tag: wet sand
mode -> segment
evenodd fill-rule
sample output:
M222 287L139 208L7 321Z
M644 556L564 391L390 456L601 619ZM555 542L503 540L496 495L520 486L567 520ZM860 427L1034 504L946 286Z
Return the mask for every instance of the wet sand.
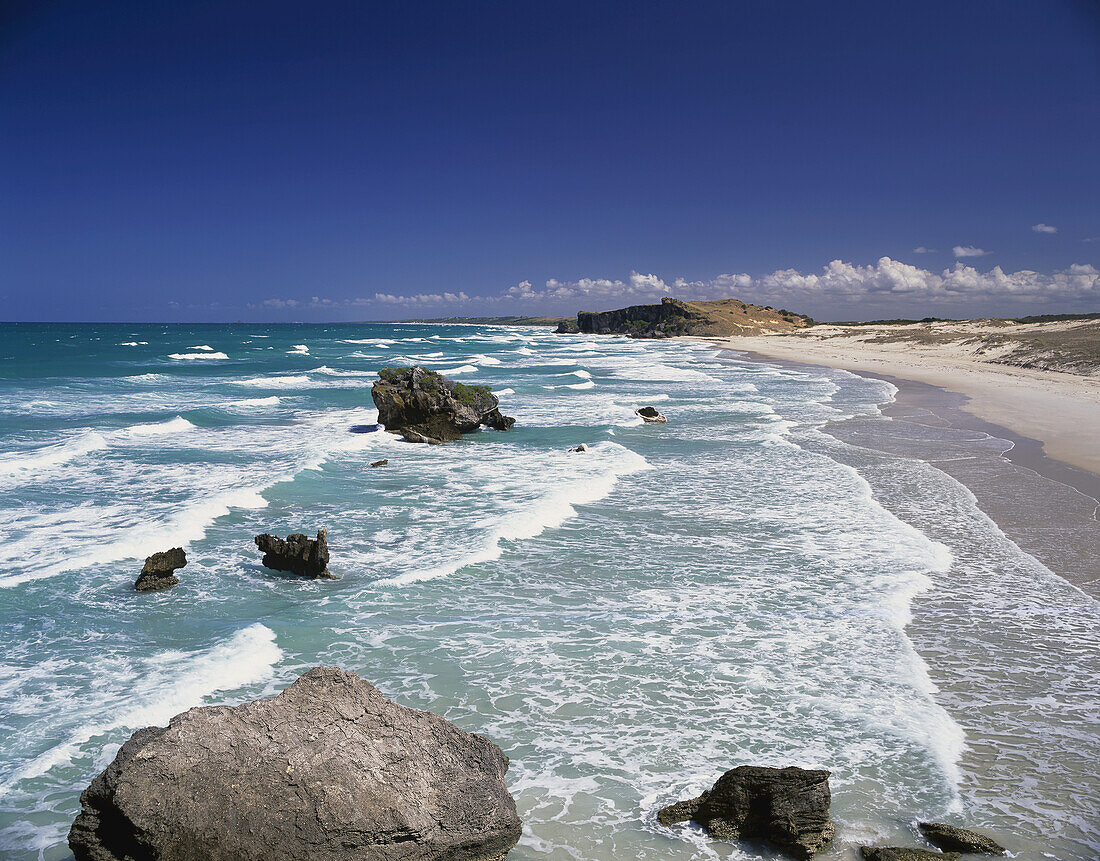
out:
M1042 443L972 414L968 395L918 381L865 370L852 371L862 376L886 380L899 389L892 402L883 406L883 414L896 423L896 433L854 437L845 423L827 426L825 430L843 440L894 454L922 459L955 478L973 494L980 509L1017 545L1054 572L1093 597L1100 598L1100 475L1049 457ZM815 363L783 359L738 349L736 353L756 360L795 366ZM941 439L928 441L921 429L936 429Z
M819 327L797 334L744 337L711 341L728 349L753 352L768 357L849 370L861 374L911 380L967 396L960 409L1028 440L1038 441L1048 457L1100 477L1100 377L1000 364L973 352L971 340L918 343L908 340L884 341L885 337L901 337L890 327L876 327L874 337L836 326Z

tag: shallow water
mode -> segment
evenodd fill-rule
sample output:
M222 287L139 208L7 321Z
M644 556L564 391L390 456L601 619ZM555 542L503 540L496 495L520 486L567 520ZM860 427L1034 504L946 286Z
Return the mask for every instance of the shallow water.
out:
M764 850L708 842L695 828L660 829L653 816L662 805L706 787L726 768L746 763L830 768L838 858L865 839L914 844L917 818L943 818L990 829L1021 857L1092 858L1097 854L1098 605L1009 542L954 479L911 455L877 447L892 424L877 409L894 387L840 372L739 361L706 347L553 334L544 329L449 326L6 326L0 406L0 615L0 848L6 858L66 859L64 840L82 789L133 730L198 704L240 701L281 689L312 664L336 664L358 672L400 703L432 710L497 742L512 759L509 781L524 821L524 838L509 858L760 858ZM412 362L493 387L518 426L508 434L486 431L442 447L408 446L387 433L349 433L376 420L368 389L379 367ZM299 582L259 567L252 534L312 531L327 524L339 582ZM183 542L189 551L181 585L168 593L136 596L131 587L145 554ZM633 410L657 405L670 424L642 425Z

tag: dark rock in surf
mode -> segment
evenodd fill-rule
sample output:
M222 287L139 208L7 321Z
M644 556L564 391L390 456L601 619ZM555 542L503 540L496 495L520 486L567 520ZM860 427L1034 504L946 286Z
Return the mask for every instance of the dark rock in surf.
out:
M636 415L642 418L645 423L664 423L667 421L666 417L653 407L647 406L636 410Z
M808 859L831 841L835 829L829 815L831 800L828 771L750 766L740 766L724 773L710 790L696 798L679 802L663 809L656 816L662 826L692 820L700 824L712 839L760 840L795 858Z
M569 453L585 453L590 451L590 447L585 443L582 443L577 446L569 449Z
M179 584L179 578L174 575L175 571L187 565L186 554L182 548L173 548L166 551L155 553L146 558L143 568L135 583L134 589L140 592L165 590Z
M918 827L927 840L941 849L956 852L977 854L1004 855L1006 850L992 839L976 832L941 823L919 822Z
M388 465L388 459L383 459L371 463L369 467L375 468L384 466Z
M70 830L69 845L78 861L297 861L343 861L352 857L385 861L501 861L521 835L521 824L505 781L509 760L490 740L464 731L437 715L397 705L356 674L318 666L276 696L240 705L194 708L173 718L168 726L138 730L81 795L81 811Z
M944 853L924 849L903 847L875 847L861 846L860 850L862 861L959 861L960 855L954 852Z
M436 372L417 366L396 368L386 368L379 372L380 379L372 388L372 398L379 412L379 420L389 432L400 434L409 442L440 443L460 439L463 434L475 431L482 425L499 430L509 430L516 420L500 413L498 400L486 385L467 385L445 378Z
M256 546L264 553L262 564L270 569L290 572L303 577L336 579L327 569L330 558L326 527L318 531L316 539L309 539L306 535L299 533L291 534L284 540L269 534L262 534L255 537Z
M559 322L555 332L558 334L573 334L581 332L578 322L573 319L565 320Z

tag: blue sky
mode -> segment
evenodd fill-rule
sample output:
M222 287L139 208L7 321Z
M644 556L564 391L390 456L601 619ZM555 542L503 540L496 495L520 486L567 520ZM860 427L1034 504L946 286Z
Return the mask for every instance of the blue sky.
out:
M462 314L569 313L674 295L703 298L733 295L830 319L903 315L995 315L1100 310L1100 5L1089 0L950 2L509 2L63 2L5 5L0 28L0 319L19 320L350 320Z

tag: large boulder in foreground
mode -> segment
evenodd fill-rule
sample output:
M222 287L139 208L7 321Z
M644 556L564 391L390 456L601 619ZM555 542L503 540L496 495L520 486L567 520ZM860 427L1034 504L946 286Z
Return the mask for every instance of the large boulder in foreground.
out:
M262 561L263 565L274 570L291 572L300 576L315 578L335 579L335 575L331 574L327 568L330 558L326 528L322 528L318 531L316 539L309 539L306 535L299 533L290 534L285 541L271 534L261 534L254 538L256 545L264 554Z
M343 861L353 858L407 861L499 861L518 840L522 828L504 779L509 760L490 740L465 732L437 715L396 705L356 674L318 666L277 696L240 705L195 708L173 718L167 728L151 727L136 732L107 767L81 795L82 810L71 828L68 841L77 861Z
M166 551L158 552L147 557L134 587L139 592L164 590L179 584L179 579L173 573L187 564L185 552L182 548L173 548Z
M925 838L941 849L956 852L976 854L1004 855L1006 850L992 839L979 833L947 824L925 822L921 822L917 824Z
M407 441L437 443L460 439L462 435L476 430L482 425L499 430L509 430L516 420L500 413L498 400L487 386L479 385L470 386L448 379L433 371L418 366L382 369L379 373L380 380L372 386L372 398L379 412L379 421L389 432L401 434Z
M712 789L695 798L679 802L663 809L657 815L658 823L665 825L691 820L700 824L712 839L760 840L796 858L807 859L827 845L833 837L834 829L829 816L831 800L828 771L750 766L741 766L728 771L717 780Z

